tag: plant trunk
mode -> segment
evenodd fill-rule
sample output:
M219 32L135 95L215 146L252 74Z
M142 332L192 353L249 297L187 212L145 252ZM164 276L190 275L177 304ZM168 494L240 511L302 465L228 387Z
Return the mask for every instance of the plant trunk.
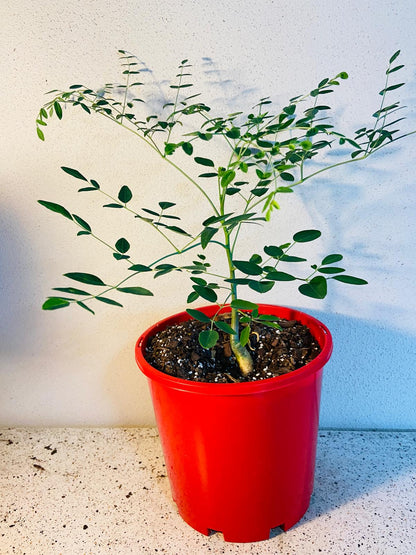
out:
M232 309L231 314L231 327L235 330L236 334L230 336L230 342L231 348L235 356L240 369L241 374L245 376L249 375L253 369L253 361L251 356L249 352L246 348L241 345L239 338L239 317L237 309Z

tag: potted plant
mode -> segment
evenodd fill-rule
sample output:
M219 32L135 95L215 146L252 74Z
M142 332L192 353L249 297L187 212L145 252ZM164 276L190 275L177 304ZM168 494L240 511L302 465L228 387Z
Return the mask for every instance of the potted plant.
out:
M396 63L400 50L390 58L379 105L369 125L361 126L352 137L337 130L329 117L330 107L323 101L348 75L344 72L323 80L307 94L294 97L280 111L274 112L269 98L262 98L250 113L216 114L191 90L189 60L182 60L175 82L169 86L174 96L155 113L146 108L145 85L141 82L139 60L122 49L119 53L125 79L122 84L107 84L99 90L76 84L64 91L52 90L53 97L41 108L37 121L37 135L44 141L44 129L53 114L62 119L64 106L75 106L89 114L97 113L133 134L182 175L190 187L195 188L212 212L194 231L181 222L177 210L181 199L159 201L154 207L138 209L135 203L138 193L125 185L112 197L97 180L65 165L61 169L75 179L81 194L105 195L104 209L121 212L154 229L170 246L165 256L155 259L131 260L129 239L122 235L111 245L96 235L86 220L53 201L39 200L40 205L69 219L78 229L78 235L105 242L117 264L126 264L126 277L115 285L109 285L99 276L83 272L70 272L64 275L78 284L58 287L42 306L47 311L75 305L93 313L91 305L104 303L121 308L120 299L127 294L149 296L153 293L139 282L142 275L152 273L156 279L174 272L187 273L191 281L187 302L208 301L210 306L190 309L161 321L142 334L136 345L136 361L148 378L174 499L183 518L196 529L208 535L210 529L221 531L227 541L254 541L268 538L272 527L290 528L303 516L309 504L313 483L322 370L332 351L331 335L322 323L300 311L250 301L242 288L265 294L282 282L297 282L299 294L318 299L326 298L328 285L334 281L361 286L367 281L350 275L339 265L343 255L331 252L320 261L306 262L305 248L322 235L318 229L299 229L291 238L283 237L276 243L259 247L255 253L244 253L241 230L250 225L267 223L280 208L278 199L315 177L338 166L359 162L410 133L401 133L397 127L399 102L389 100L391 92L404 84L389 82L403 66ZM337 148L341 156L336 163L325 157L326 151ZM209 154L213 142L220 143L215 156ZM217 267L221 257L225 261L226 273Z

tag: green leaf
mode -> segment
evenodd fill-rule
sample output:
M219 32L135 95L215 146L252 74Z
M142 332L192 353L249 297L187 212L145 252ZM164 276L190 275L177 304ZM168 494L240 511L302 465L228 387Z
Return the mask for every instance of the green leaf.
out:
M73 219L73 218L69 212L62 206L58 204L51 202L48 201L38 200L38 203L50 210L54 212L58 213L67 218L71 220Z
M177 226L172 226L164 225L165 228L169 230L182 235L187 235L185 236L191 237L191 235L182 229ZM160 223L159 224L160 226Z
M219 335L217 331L213 330L205 330L199 333L199 342L201 346L205 349L209 349L215 346L219 338Z
M221 320L219 321L214 321L214 325L219 329L224 332L230 335L236 335L236 331L227 323Z
M165 155L169 156L170 155L174 153L178 145L174 143L165 143L164 149Z
M217 295L214 290L209 287L202 286L198 285L193 285L193 289L203 298L208 301L213 303L217 301Z
M285 254L279 258L283 262L295 262L295 263L299 262L303 262L307 260L307 259L299 257L288 255Z
M397 71L403 68L405 66L403 65L399 65L395 67L387 70L386 73L387 74L389 74Z
M117 290L121 292L126 293L145 296L153 296L153 293L149 290L142 287L118 287Z
M191 277L190 280L199 285L207 286L207 281L205 279L197 277Z
M188 295L187 299L187 303L189 304L193 302L199 298L199 294L197 292L193 291Z
M284 255L284 253L282 249L280 247L276 246L265 246L263 250L269 256L273 258L279 258Z
M42 306L43 311L44 310L53 310L65 307L70 305L70 303L68 300L60 298L61 297L50 297L50 298L46 300Z
M398 89L398 88L402 87L405 83L401 83L393 85L392 85L385 88L380 91L379 94L382 95L386 92L387 92Z
M119 252L123 254L127 252L130 248L130 245L128 241L124 238L121 238L116 242L115 247Z
M45 139L44 134L42 130L38 127L35 129L37 130L37 134L40 140L41 139L43 142Z
M217 216L212 216L203 221L202 224L204 226L209 226L215 223L217 223L224 220L228 217L232 215L232 213L228 213L223 215Z
M207 227L206 226L201 234L201 243L202 249L205 249L212 238L217 232L218 230L217 228Z
M258 305L254 303L240 299L236 299L231 302L231 308L233 308L239 310L254 310L258 309Z
M84 303L81 301L77 301L76 304L93 314L95 314L95 312Z
M291 174L287 172L283 172L280 174L280 178L286 181L294 181L295 179L295 177Z
M271 321L273 322L280 321L280 318L274 315L264 314L262 314L257 317L257 320L262 321Z
M128 259L131 257L128 255L124 255L114 251L113 256L116 260L123 260Z
M304 230L299 232L298 232L293 236L293 240L297 242L301 242L301 243L313 241L321 236L321 232L318 230Z
M276 190L276 192L281 193L291 193L295 192L289 187L278 187Z
M243 348L248 342L250 337L251 330L249 325L247 325L242 331L240 335L240 343Z
M330 266L329 267L321 268L319 270L320 273L327 274L334 274L343 272L346 271L342 268Z
M308 283L300 285L298 289L300 293L304 295L312 298L321 299L325 298L327 291L327 284L326 279L322 276L316 276Z
M124 208L123 205L115 203L111 203L109 204L103 205L103 207L116 208Z
M199 174L199 177L205 178L209 178L216 177L219 175L217 173L209 172L210 173L205 173Z
M106 284L98 277L94 275L87 273L73 272L68 273L64 274L64 276L79 282L88 284L93 285L102 286L106 286Z
M149 214L153 215L154 216L158 217L159 215L158 213L150 209L144 208L142 208L142 210Z
M61 121L62 117L62 109L60 105L56 100L53 105L55 112L59 120L60 119Z
M253 218L255 215L254 211L253 213L249 213L243 214L229 218L223 223L227 226L234 226L239 223L243 221L252 220L259 220L264 221L264 217L258 218Z
M264 293L267 292L272 289L275 283L274 281L258 281L250 280L249 284L248 284L251 289L260 293Z
M76 288L70 287L60 287L56 288L53 288L54 290L62 292L77 295L81 295L88 296L91 294L89 293L84 291Z
M122 186L118 194L118 199L125 204L129 202L132 198L133 195L129 187L124 185L125 186Z
M223 175L221 179L221 186L225 188L234 180L236 173L235 175L235 171L231 170L227 170Z
M212 136L212 134L210 133L205 133L197 132L197 136L202 140L207 141L211 140Z
M226 282L238 285L247 285L249 284L251 280L248 278L227 278L223 280Z
M344 283L356 285L365 285L369 283L366 280L352 276L348 275L338 275L340 276L335 276L331 278Z
M81 180L88 181L78 170L67 167L61 167L62 170L73 177Z
M267 280L282 281L293 281L297 279L297 278L292 275L285 272L279 271L274 271L272 272L268 272L266 276Z
M118 302L106 297L98 296L97 295L96 300L97 300L113 306L123 307L123 305Z
M226 191L224 192L228 195L230 195L230 196L240 192L240 189L236 187L228 187Z
M95 187L85 187L78 189L78 192L81 192L94 191L98 189Z
M257 264L249 261L235 260L233 260L233 263L236 268L242 272L249 275L260 275L263 273L263 269Z
M148 266L140 264L135 264L131 266L128 269L135 272L146 272L153 271L151 270L153 269Z
M96 180L92 179L90 181L91 185L95 188L93 189L100 189L100 186Z
M400 54L401 50L400 49L398 50L393 54L389 60L389 64L392 64L397 58Z
M211 167L215 167L215 165L213 161L207 158L199 157L195 157L194 159L196 163L201 165Z
M262 258L258 253L257 255L256 253L251 256L249 261L254 263L256 264L260 264L262 262Z
M327 265L341 261L343 258L344 257L340 254L331 254L329 255L328 255L322 260L321 265Z
M165 210L176 205L177 204L170 202L166 201L162 201L158 203L161 209L164 210Z
M91 229L90 225L84 220L78 216L74 214L72 214L73 219L84 229L88 232L91 233L92 230Z
M261 187L256 187L250 191L254 196L259 197L267 193L268 189L269 188ZM238 190L237 191L238 193Z
M183 144L182 142L182 148L184 152L188 155L192 155L193 151L193 147L192 143L188 142L184 142Z
M160 264L162 265L158 265L155 269L157 270L154 276L154 278L164 275L171 272L172 271L177 269L176 266L169 264Z
M198 310L192 309L187 309L186 312L194 319L204 323L210 323L211 319L203 313Z
M225 133L228 138L236 139L240 137L240 129L236 127L233 127Z

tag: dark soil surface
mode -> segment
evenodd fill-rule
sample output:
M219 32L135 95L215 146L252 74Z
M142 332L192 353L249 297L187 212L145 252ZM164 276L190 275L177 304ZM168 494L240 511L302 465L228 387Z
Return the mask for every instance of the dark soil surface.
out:
M227 383L262 380L285 374L305 365L317 356L321 349L307 327L296 321L283 320L279 320L280 330L257 323L251 325L252 330L248 347L254 361L254 369L249 376L243 377L240 373L234 356L231 349L228 335L218 330L220 337L216 346L209 350L202 348L198 341L198 335L208 325L195 320L190 320L168 327L151 338L146 349L145 358L155 368L170 375L184 379L201 382Z

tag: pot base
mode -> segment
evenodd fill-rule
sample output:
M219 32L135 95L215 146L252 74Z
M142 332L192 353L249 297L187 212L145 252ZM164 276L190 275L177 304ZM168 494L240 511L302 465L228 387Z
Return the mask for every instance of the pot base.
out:
M217 533L222 533L224 541L231 543L251 543L261 541L265 541L278 534L278 531L275 535L272 531L279 529L285 532L297 524L307 512L310 502L310 496L296 514L288 515L287 514L283 524L269 526L259 525L255 526L251 523L250 527L243 528L239 522L237 526L232 526L222 530L217 530L212 528L208 528L196 520L192 519L188 520L181 514L184 521L195 530L207 536Z

